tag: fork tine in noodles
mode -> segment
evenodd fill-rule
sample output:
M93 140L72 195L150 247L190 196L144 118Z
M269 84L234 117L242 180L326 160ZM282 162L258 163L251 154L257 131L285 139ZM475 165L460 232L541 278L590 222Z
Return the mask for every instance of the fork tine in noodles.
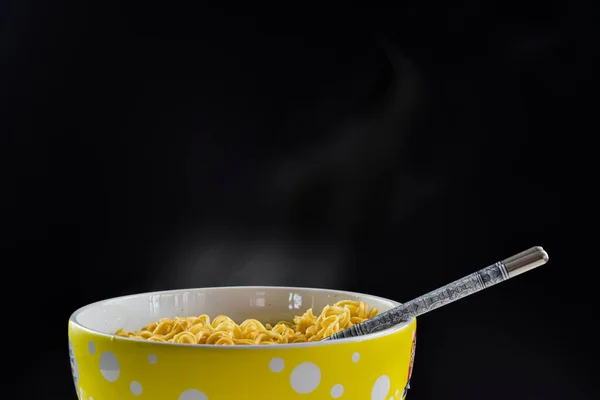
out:
M314 315L312 309L307 310L304 314L294 317L293 322L281 321L274 325L264 324L255 319L247 319L238 325L232 319L225 315L219 315L212 320L205 314L198 316L187 317L163 318L156 322L152 322L138 331L127 332L123 329L116 330L115 335L132 339L183 344L246 345L266 345L311 342L317 341L378 315L378 311L376 307L371 308L364 302L344 300L331 305L326 306L318 316Z

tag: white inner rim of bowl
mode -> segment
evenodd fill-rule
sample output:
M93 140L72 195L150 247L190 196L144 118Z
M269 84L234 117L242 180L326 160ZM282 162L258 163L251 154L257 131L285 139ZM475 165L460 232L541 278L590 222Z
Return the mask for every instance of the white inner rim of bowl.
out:
M371 307L377 307L380 313L401 304L395 301L367 294L337 290L313 288L264 286L235 286L186 289L182 289L136 294L108 299L87 305L74 312L70 318L71 322L85 330L103 336L111 336L118 340L141 341L113 335L118 329L123 328L128 331L138 330L149 323L163 318L209 315L212 321L219 314L226 315L239 324L245 319L254 318L264 323L275 323L282 320L291 321L293 316L302 314L311 307L317 316L324 306L343 300L364 301ZM366 340L390 334L406 328L413 321L411 320L380 332L353 338L341 339L333 341L270 345L244 346L197 345L157 342L147 342L153 345L247 349L267 349L287 347L298 347L328 345Z

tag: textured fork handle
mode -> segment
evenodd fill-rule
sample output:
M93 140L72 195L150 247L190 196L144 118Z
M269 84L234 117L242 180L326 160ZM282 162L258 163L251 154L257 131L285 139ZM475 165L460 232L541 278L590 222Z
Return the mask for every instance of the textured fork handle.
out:
M543 264L548 261L548 254L540 247L534 247L526 251L496 263L483 269L430 292L411 301L391 309L361 323L355 325L350 328L330 336L323 340L331 340L359 336L380 331L428 312L504 281L514 276Z

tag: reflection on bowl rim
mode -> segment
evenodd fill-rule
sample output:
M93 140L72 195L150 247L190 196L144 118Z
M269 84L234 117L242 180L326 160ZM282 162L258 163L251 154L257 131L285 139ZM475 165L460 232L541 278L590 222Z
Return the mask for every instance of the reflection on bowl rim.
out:
M69 322L72 323L80 329L92 334L111 338L111 340L120 340L138 343L148 343L152 345L202 348L248 350L274 350L278 349L327 346L367 340L371 340L390 335L407 328L414 321L414 317L407 321L381 331L356 337L325 341L264 345L226 345L204 344L191 344L164 342L144 341L137 339L127 338L113 334L102 332L86 327L77 321L77 316L84 311L100 304L116 300L142 296L165 295L185 292L188 291L206 291L230 289L240 289L261 290L265 289L290 290L303 290L317 292L326 292L330 294L346 295L350 296L361 297L368 301L368 299L389 302L394 306L402 304L396 301L382 297L363 293L332 289L303 287L281 286L216 286L214 287L186 288L161 291L139 293L115 297L102 300L85 305L73 312L69 318Z

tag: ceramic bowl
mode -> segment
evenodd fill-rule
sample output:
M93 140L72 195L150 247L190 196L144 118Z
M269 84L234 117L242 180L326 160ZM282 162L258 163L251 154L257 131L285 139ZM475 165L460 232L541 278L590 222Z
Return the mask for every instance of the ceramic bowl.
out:
M344 399L399 400L405 398L412 370L416 338L416 319L377 333L354 338L320 342L251 346L197 345L164 343L131 339L113 335L120 327L128 331L136 330L157 319L208 314L212 318L223 313L239 323L248 318L255 318L265 323L274 323L280 320L290 320L312 307L316 316L324 306L343 300L358 300L384 311L400 304L395 301L365 294L326 289L283 287L218 287L178 290L138 294L110 299L84 306L71 315L68 329L70 358L74 384L80 400L244 400L291 399L315 400Z

